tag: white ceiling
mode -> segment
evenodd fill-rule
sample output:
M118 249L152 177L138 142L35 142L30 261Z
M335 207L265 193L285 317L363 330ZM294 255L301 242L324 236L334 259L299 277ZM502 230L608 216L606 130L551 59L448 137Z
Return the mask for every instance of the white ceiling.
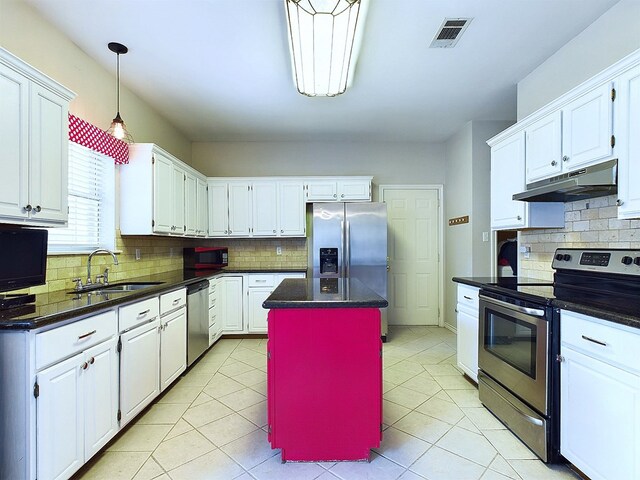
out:
M470 120L515 120L516 83L601 15L619 0L371 0L359 59L351 87L343 95L332 98L308 98L296 92L292 79L283 0L26 0L108 70L115 72L115 55L107 49L107 42L116 41L129 46L129 53L121 58L121 81L165 116L192 141L403 141L442 142ZM445 17L474 17L455 49L428 49L429 44Z

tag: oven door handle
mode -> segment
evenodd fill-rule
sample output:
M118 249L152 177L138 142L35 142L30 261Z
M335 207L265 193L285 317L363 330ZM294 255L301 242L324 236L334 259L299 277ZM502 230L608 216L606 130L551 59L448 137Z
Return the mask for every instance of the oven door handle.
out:
M527 315L538 317L544 317L546 313L545 310L519 306L506 302L498 300L488 297L480 295L480 297L483 301L507 308L511 310L514 310Z

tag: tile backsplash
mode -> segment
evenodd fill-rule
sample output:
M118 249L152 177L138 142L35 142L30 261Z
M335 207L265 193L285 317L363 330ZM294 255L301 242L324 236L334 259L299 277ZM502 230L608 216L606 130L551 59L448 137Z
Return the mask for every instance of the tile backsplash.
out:
M116 245L118 265L114 266L110 255L96 255L92 260L92 277L100 273L108 266L110 270L109 275L110 282L120 281L132 278L183 269L182 249L186 246L229 246L229 268L307 268L307 255L306 238L268 239L189 239L155 236L122 236L116 231ZM71 279L79 277L86 281L88 254L75 254L73 255L50 255L47 259L47 284L19 291L37 294L62 290L71 290L74 285ZM136 260L136 249L140 249L140 259ZM277 255L276 250L277 246L281 246L281 255Z
M565 228L557 229L526 230L519 233L519 246L531 246L530 258L526 259L520 253L519 262L519 275L546 280L553 280L552 258L556 248L562 247L575 248L623 248L640 249L640 220L621 220L617 219L616 195L565 203Z

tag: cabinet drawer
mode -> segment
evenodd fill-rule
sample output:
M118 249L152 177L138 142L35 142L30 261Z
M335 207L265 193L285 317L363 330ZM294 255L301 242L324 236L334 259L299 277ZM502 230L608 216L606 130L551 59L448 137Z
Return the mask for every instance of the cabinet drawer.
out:
M75 354L112 337L117 334L117 321L116 312L112 310L57 328L36 335L36 368L40 369L57 361Z
M630 371L640 372L640 365L637 361L637 353L640 349L640 330L573 312L561 310L561 339L562 345L581 351L590 356Z
M216 308L213 307L209 309L209 325L210 327L216 323Z
M271 274L250 274L248 277L248 287L270 287L274 286L275 279L275 275Z
M160 296L160 313L161 315L186 305L186 289L184 288L168 293L164 294Z
M136 326L149 321L155 317L159 317L159 304L158 297L155 297L122 307L119 310L119 328L120 332L128 330Z
M480 288L462 284L458 284L457 291L457 304L464 305L477 311L479 310L479 300L478 296Z

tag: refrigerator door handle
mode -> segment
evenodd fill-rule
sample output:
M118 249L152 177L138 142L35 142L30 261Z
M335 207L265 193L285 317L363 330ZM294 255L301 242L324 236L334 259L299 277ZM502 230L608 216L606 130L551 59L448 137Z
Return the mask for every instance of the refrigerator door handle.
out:
M345 275L345 264L346 260L345 249L345 222L344 220L340 222L341 228L341 250L340 254L342 255L340 268L339 275L342 277L346 276Z
M350 234L350 222L346 221L346 235L345 242L346 246L345 255L345 263L346 277L349 278L350 276L351 251Z

